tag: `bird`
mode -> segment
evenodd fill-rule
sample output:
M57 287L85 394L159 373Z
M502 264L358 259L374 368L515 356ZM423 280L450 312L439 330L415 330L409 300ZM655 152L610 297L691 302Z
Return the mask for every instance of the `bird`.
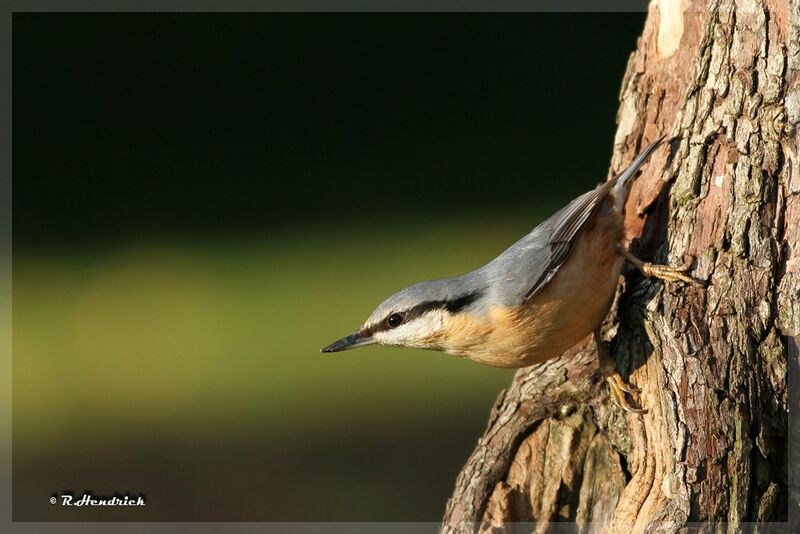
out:
M688 274L691 261L675 267L645 262L636 257L623 245L625 204L637 172L664 140L662 136L645 148L622 173L573 200L486 264L466 274L414 284L398 291L378 305L358 330L322 348L320 352L333 353L374 344L435 350L462 357L494 367L519 368L537 364L558 356L593 334L597 348L600 369L616 402L628 412L645 413L646 409L632 405L625 396L639 391L620 376L600 334L600 327L611 307L625 262L629 262L645 276L672 282L703 284Z

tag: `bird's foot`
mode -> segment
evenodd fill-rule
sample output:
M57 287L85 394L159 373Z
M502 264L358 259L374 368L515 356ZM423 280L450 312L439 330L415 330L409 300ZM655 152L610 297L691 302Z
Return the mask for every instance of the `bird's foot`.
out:
M705 285L702 281L685 274L691 267L691 262L686 262L681 265L676 267L664 265L643 262L638 268L643 275L650 278L656 278L667 281L673 282L680 281L691 284L701 286Z
M635 413L642 414L647 413L648 410L644 408L638 408L634 406L629 402L625 393L633 394L639 392L639 389L629 384L615 371L606 375L605 378L614 399L621 408L630 413Z
M612 397L621 408L630 413L636 413L640 414L647 413L647 409L634 407L627 399L626 393L633 395L640 392L639 388L626 382L616 370L616 364L609 354L608 345L603 339L598 328L594 333L594 337L598 355L599 370L604 377L609 387Z
M691 259L678 266L673 266L657 264L642 261L620 245L618 249L628 262L635 266L643 275L649 278L655 278L670 282L675 282L680 281L694 285L705 286L705 282L685 274L690 270L692 263Z

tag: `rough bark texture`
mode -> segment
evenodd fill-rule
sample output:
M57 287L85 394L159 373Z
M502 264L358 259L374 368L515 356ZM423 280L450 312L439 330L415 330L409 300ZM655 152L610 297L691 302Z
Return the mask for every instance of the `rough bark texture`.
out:
M623 168L646 142L666 133L670 149L658 151L635 184L627 208L626 222L632 250L645 260L676 264L687 254L695 257L693 276L709 281L705 288L649 280L629 271L604 330L621 373L642 390L638 400L650 411L645 415L627 414L610 401L597 376L595 344L588 342L553 361L521 370L494 406L487 430L459 476L442 525L445 532L482 531L551 531L560 526L581 532L678 532L693 523L704 530L741 529L747 523L785 522L798 505L789 487L797 481L789 438L789 405L797 406L797 388L788 389L787 368L797 364L795 338L800 332L800 170L795 129L800 118L800 0L654 0L636 51L631 56L622 85L611 175Z

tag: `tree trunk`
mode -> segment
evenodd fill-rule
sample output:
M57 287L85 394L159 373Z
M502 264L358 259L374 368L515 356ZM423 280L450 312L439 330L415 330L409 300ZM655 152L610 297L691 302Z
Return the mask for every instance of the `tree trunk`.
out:
M795 130L800 116L800 0L663 0L652 2L644 30L624 76L610 176L622 169L648 141L666 133L670 150L658 150L634 185L627 207L626 226L631 248L638 256L659 263L679 264L686 254L694 258L693 276L708 281L707 288L662 282L628 271L604 330L621 374L642 390L637 400L650 411L643 415L626 413L611 401L597 373L595 344L589 340L557 359L519 371L493 408L487 429L458 478L444 518L443 532L555 531L560 525L579 532L676 532L693 523L705 530L766 529L766 523L794 520L797 503L796 453L790 450L789 404L796 411L800 394L786 385L796 372L798 357L796 338L800 331L800 167Z

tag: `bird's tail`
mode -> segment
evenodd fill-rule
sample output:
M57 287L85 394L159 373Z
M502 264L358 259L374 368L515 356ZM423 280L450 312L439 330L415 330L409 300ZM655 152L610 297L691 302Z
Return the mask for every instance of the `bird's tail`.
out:
M630 189L630 185L637 172L641 166L649 157L652 153L663 141L666 136L662 136L645 148L625 170L613 180L615 183L613 188L617 211L622 211L627 199Z

